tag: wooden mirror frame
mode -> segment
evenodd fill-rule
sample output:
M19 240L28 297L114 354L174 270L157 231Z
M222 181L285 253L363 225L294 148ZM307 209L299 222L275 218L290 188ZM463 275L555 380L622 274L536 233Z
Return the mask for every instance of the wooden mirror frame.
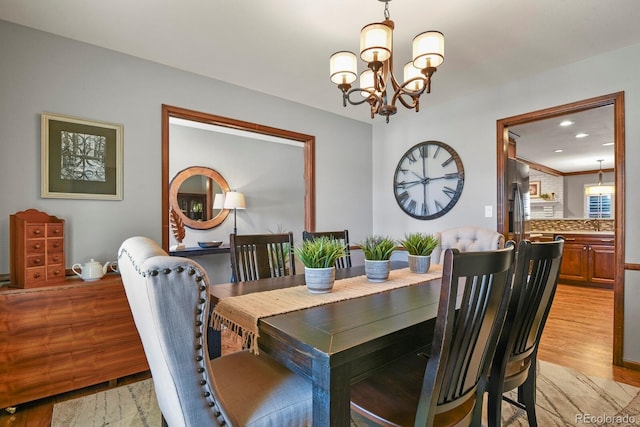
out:
M625 238L624 234L625 220L625 120L624 92L614 93L506 118L497 121L497 230L504 235L508 236L508 205L505 195L506 182L505 177L508 154L508 128L512 126L552 118L603 106L613 105L614 115L614 177L616 190L615 195L615 255L614 308L613 331L613 365L625 366L623 359L623 338L624 314Z
M161 132L162 138L162 171L161 175L162 221L162 248L168 252L170 231L169 219L169 121L171 117L193 121L245 131L297 141L304 144L304 181L305 185L304 216L304 222L305 230L315 231L315 137L313 136L224 117L162 104L162 128Z
M169 203L171 208L178 213L182 219L185 226L192 229L205 230L213 228L221 224L226 219L229 214L229 209L221 209L219 213L214 217L205 221L198 221L190 218L183 214L178 202L179 189L185 181L194 176L202 175L212 180L221 188L221 192L225 193L231 190L227 182L221 174L215 170L207 167L193 166L178 172L171 182L169 188Z

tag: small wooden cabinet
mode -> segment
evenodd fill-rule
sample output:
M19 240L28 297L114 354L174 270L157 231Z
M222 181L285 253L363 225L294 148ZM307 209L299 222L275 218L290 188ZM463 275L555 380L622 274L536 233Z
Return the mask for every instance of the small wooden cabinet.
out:
M133 319L119 274L109 274L94 282L85 282L78 278L68 278L58 286L23 289L0 288L0 409L149 370L139 336Z
M571 283L576 283L609 288L613 287L615 276L615 259L614 236L605 234L563 234L565 241L562 264L560 274L560 281Z
M64 220L33 209L29 209L10 216L10 280L13 287L30 288L57 283L65 280L64 227Z

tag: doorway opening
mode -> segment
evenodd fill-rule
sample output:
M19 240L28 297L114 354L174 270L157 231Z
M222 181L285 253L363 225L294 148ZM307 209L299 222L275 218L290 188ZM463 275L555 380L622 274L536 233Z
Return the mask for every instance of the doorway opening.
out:
M497 121L497 229L505 236L509 235L508 207L508 201L505 196L507 187L506 173L507 161L509 157L509 128L515 126L547 119L560 117L568 114L581 112L609 105L613 106L614 148L614 182L615 186L614 233L615 268L614 281L613 324L613 364L619 366L623 365L624 270L624 223L625 185L624 181L625 171L624 108L624 91L611 94L501 119Z

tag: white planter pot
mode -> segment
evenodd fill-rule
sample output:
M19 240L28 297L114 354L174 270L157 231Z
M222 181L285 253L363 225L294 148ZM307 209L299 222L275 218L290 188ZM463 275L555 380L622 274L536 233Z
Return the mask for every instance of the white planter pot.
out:
M367 279L371 282L383 282L387 280L389 275L390 267L390 260L365 260L365 271Z
M423 274L429 270L430 266L430 256L424 256L414 255L408 254L408 263L410 271L414 273Z
M335 279L335 267L321 268L311 268L305 267L305 282L309 292L318 294L331 292Z

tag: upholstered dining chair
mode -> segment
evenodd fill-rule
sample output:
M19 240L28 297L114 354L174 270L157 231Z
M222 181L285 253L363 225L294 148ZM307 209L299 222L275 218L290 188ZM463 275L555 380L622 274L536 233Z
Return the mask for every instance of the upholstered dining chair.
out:
M340 241L345 247L345 256L340 258L336 260L335 267L338 269L352 267L352 262L349 247L349 237L348 230L344 229L346 230L340 231L335 231L315 232L303 231L303 240L310 240L317 237L326 237Z
M293 255L293 233L242 235L230 234L231 261L233 281L247 281L291 275L295 275L295 265Z
M515 251L512 246L501 250L463 253L456 249L445 250L439 303L433 338L430 349L425 349L428 357L414 352L399 358L380 370L351 387L351 408L377 424L393 426L433 426L470 425L475 406L482 404L481 381L485 378L503 322L510 293L513 263ZM460 286L464 287L458 310L456 308Z
M563 251L564 240L560 239L556 241L532 243L526 240L521 241L518 247L514 281L505 324L498 343L486 386L488 405L487 419L489 427L501 426L502 399L522 409L526 410L529 426L537 426L535 405L536 399L536 374L538 345L550 310L557 286ZM517 402L502 394L518 387ZM474 416L479 423L482 415L478 410Z
M193 426L275 426L307 426L312 424L312 393L310 383L264 354L257 356L247 351L241 351L210 360L206 355L207 335L204 330L207 325L209 301L209 282L206 272L192 259L168 256L153 240L143 237L132 237L123 242L119 250L118 265L135 324L140 336L150 369L158 403L165 423L172 427Z
M476 226L463 226L461 227L453 228L438 232L433 233L434 237L439 240L439 245L433 250L431 258L434 263L442 264L445 250L449 248L456 248L462 252L471 251L483 251L499 249L504 247L505 239L503 235L497 231Z

